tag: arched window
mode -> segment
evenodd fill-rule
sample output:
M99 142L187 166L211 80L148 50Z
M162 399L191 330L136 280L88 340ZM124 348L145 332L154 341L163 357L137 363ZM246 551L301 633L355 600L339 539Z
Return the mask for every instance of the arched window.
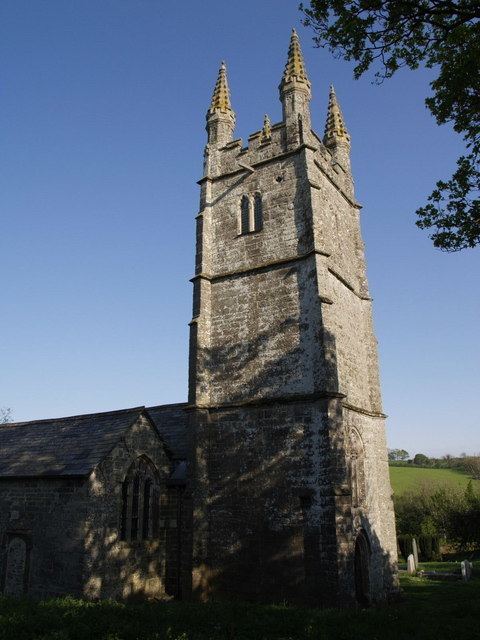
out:
M244 195L241 201L241 234L247 234L250 230L250 204L248 196Z
M131 540L136 540L138 533L138 523L139 501L140 479L138 473L134 476L133 485L132 507L131 512L131 534L130 536Z
M127 533L127 519L128 501L129 481L126 477L122 484L122 506L121 513L120 536L120 540L125 540Z
M151 497L151 488L152 482L150 478L147 478L144 483L143 506L142 538L143 540L150 538L150 519Z
M122 498L120 522L120 540L135 541L140 538L146 540L159 535L159 528L160 484L157 470L151 461L144 457L140 457L137 461L132 464L122 484Z
M254 200L254 230L259 231L263 229L263 211L262 198L260 193L255 193Z
M356 508L362 505L365 500L365 481L364 460L365 456L363 443L359 434L355 429L351 429L349 435L348 448L350 475L352 498L352 506Z

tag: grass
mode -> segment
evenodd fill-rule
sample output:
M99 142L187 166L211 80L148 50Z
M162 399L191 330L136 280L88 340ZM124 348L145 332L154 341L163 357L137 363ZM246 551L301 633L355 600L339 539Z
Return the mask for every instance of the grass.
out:
M449 469L436 469L413 467L401 467L389 466L391 485L395 494L400 495L406 491L417 490L423 485L451 485L465 489L470 479L469 475L457 470ZM480 480L473 480L473 485L475 490L480 491Z
M70 599L55 599L38 603L0 599L0 640L293 640L406 639L442 640L453 637L457 640L471 640L480 637L480 579L476 578L469 582L445 582L402 576L403 600L392 605L364 610L332 610L304 609L285 606L264 606L241 603L200 605L191 603L122 604L109 601L93 603Z

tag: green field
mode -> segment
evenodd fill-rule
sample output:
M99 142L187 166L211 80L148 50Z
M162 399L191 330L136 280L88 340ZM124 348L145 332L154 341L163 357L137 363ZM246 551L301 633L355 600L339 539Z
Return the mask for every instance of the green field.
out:
M351 640L379 640L386 638L393 640L451 640L470 640L480 637L480 578L475 577L468 583L430 580L402 575L401 580L403 591L400 601L385 607L365 609L334 610L306 609L278 605L274 606L240 603L214 603L210 604L174 603L123 604L110 601L100 602L86 602L70 599L56 599L38 603L0 598L0 640Z
M435 485L439 486L446 485L452 485L456 487L465 488L470 480L468 475L459 471L450 469L438 469L407 467L401 467L389 466L390 478L393 490L396 495L400 495L406 491L418 490L424 485ZM473 480L474 489L480 492L480 480Z

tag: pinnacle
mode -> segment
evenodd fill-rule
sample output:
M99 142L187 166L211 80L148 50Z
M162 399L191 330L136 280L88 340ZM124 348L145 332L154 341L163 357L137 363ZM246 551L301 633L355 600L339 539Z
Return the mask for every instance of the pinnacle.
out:
M328 105L327 118L324 136L324 142L326 146L332 146L341 141L350 144L350 137L346 127L333 85L330 85L329 100Z
M282 86L291 81L295 81L306 84L310 88L310 83L307 74L303 57L301 50L298 36L294 28L292 29L288 53L288 57L281 83Z
M266 142L270 140L271 138L271 122L269 117L267 113L266 115L265 113L263 126L261 134L261 142Z
M226 66L224 61L222 61L220 67L209 110L209 113L214 113L215 111L219 111L223 113L231 112L233 113L230 100L230 94L227 77Z

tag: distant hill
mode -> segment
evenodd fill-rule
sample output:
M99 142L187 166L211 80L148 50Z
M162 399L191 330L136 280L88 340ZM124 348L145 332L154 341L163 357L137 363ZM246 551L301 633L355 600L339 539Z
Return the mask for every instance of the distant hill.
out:
M470 480L470 476L460 471L449 469L436 469L413 467L403 467L389 466L392 489L396 495L400 495L406 491L419 489L424 484L433 485L452 485L458 487L465 488ZM480 480L473 480L474 489L480 493Z

